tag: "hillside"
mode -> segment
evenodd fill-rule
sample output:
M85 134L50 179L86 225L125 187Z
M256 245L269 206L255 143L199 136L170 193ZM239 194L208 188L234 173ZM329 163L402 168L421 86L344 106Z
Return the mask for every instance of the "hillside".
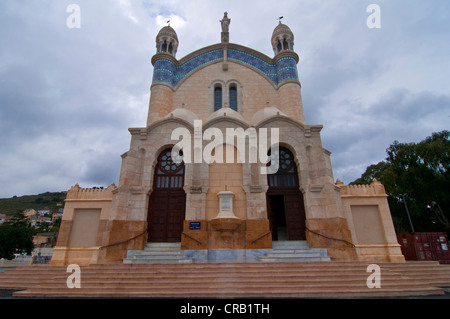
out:
M6 198L0 199L0 213L11 214L17 212L21 212L27 209L41 210L44 209L55 209L63 207L66 196L66 192L47 192L42 194L34 195L27 195L19 197Z

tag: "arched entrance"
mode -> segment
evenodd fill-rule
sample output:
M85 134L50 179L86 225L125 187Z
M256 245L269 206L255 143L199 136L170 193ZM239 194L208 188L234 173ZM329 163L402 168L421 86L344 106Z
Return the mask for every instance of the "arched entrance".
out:
M303 196L299 189L298 173L293 154L286 148L280 147L277 154L272 154L272 158L279 158L279 168L276 174L267 174L269 188L266 195L268 216L272 233L273 240L306 240L305 229L306 231L305 223L306 217Z
M177 164L172 161L171 153L172 149L165 149L159 156L154 175L153 190L149 200L148 220L148 242L180 242L183 228L183 223L185 218L186 194L183 190L185 169L184 162Z

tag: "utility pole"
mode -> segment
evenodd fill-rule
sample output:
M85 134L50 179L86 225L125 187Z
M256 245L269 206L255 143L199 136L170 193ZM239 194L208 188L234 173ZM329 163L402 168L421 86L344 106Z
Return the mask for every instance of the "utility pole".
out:
M410 215L406 201L406 199L405 194L401 195L403 196L403 199L406 210L411 227L413 233L414 231L415 233L414 229Z

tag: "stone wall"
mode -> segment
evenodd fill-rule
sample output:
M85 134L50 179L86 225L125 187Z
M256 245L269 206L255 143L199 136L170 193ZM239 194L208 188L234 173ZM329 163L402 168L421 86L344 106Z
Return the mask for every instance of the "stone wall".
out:
M113 184L105 189L84 189L77 184L68 191L56 246L54 249L52 259L50 263L54 265L64 265L74 263L74 264L85 265L98 262L99 255L107 222L110 216L112 198L113 196L112 192L117 187Z
M384 187L380 182L375 179L370 185L345 185L339 181L335 185L340 188L343 207L352 235L352 241L355 245L356 252L359 260L372 261L404 262L405 260L398 243Z

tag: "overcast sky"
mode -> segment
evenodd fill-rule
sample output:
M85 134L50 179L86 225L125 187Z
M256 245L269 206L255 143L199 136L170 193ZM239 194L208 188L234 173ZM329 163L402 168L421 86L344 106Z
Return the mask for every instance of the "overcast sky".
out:
M220 20L226 10L231 18L230 41L252 48L272 57L270 37L280 15L295 35L295 51L301 56L298 66L307 124L323 124L322 145L331 151L335 178L348 183L359 177L369 165L377 163L386 157L386 148L395 140L402 142L418 142L435 132L450 128L450 41L449 32L450 0L300 0L256 1L172 0L159 1L139 0L0 0L0 198L53 191L65 191L78 182L82 187L105 186L118 181L122 154L128 150L130 141L129 127L145 127L153 68L150 59L155 53L155 36L169 18L179 37L178 59L202 47L220 42ZM381 28L367 28L367 6L378 3L381 13ZM80 28L68 28L67 20L71 14L66 8L71 4L79 4L81 21Z

